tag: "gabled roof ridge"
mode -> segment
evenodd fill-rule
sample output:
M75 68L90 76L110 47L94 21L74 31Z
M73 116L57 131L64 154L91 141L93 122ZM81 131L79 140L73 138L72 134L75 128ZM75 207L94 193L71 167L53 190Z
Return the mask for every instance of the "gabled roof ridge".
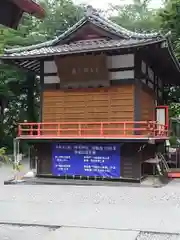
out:
M104 28L105 26L112 29L109 29L110 31L114 33L120 37L125 37L123 38L129 39L130 37L124 32L122 33L117 31L117 28L113 26L112 22L113 23L114 22L110 21L108 23L107 19L100 17L100 15L96 15L92 14L94 15L89 16L89 21L98 26L100 25L97 23L103 24ZM102 25L101 26L102 28Z
M93 15L93 18L97 18L97 16L100 21L105 21L105 23L107 23L111 25L112 27L117 29L124 34L131 38L151 38L158 37L158 36L162 37L164 36L160 33L162 32L146 33L142 33L134 32L125 28L110 20L106 18L102 18L99 14L98 16Z
M69 35L76 30L86 23L88 21L88 17L86 16L85 16L82 18L75 24L69 28L63 33L55 39L54 40L51 45L55 45L56 44L67 36Z
M88 21L97 26L100 27L104 28L105 30L110 32L118 36L119 37L127 39L133 38L134 39L145 39L162 38L166 38L160 32L152 33L139 33L128 30L123 27L122 27L108 19L103 17L96 13L92 12L91 14L87 14L82 18L75 24L63 33L57 37L51 40L41 43L29 46L15 48L9 49L5 49L5 53L8 54L15 53L37 49L45 47L53 46L59 43L68 36L78 29Z

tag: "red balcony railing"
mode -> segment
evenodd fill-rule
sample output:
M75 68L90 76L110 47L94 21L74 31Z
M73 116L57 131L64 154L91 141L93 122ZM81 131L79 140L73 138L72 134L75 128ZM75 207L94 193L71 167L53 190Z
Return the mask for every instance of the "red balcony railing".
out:
M71 138L69 139L76 138L118 138L116 139L123 138L141 138L145 137L158 138L168 138L168 129L163 125L158 124L153 121L147 121L135 122L127 121L125 122L54 122L32 123L20 123L18 129L18 137L25 138Z

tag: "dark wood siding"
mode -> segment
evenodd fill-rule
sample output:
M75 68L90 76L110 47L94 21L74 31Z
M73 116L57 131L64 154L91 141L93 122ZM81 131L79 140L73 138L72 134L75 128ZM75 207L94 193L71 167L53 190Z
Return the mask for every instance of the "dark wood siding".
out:
M155 154L158 150L158 145L154 145L141 142L139 143L132 142L124 143L119 142L120 145L121 143L120 154L120 173L121 179L138 180L145 174L152 174L152 165L150 164L145 163L145 159L146 160L150 158L154 158ZM35 146L36 152L36 156L38 159L38 174L41 175L51 175L52 173L52 149L51 151L52 142L47 142L45 143L36 143Z
M136 180L140 179L141 175L141 162L143 162L143 156L142 154L138 152L143 143L120 143L119 141L119 144L123 144L122 145L120 149L120 174L122 179L132 179ZM44 143L37 143L35 144L36 152L38 160L38 174L41 175L48 175L52 174L52 152L51 148L52 142L48 142Z
M141 169L141 161L140 156L138 151L141 145L142 144L136 143L124 143L121 147L121 177L127 179L140 179Z
M40 174L45 174L43 175L51 174L52 168L52 152L51 143L36 143L35 146L37 158L38 159L37 166L37 173Z
M23 12L18 6L11 1L5 1L7 0L2 1L2 0L0 2L0 24L2 24L8 27L15 29L17 29L19 23L22 16Z

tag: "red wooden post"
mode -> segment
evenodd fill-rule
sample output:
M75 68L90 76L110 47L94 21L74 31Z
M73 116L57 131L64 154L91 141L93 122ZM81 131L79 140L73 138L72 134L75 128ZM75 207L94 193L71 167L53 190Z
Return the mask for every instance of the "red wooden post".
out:
M100 125L100 135L103 136L103 122L101 122Z
M60 130L61 126L61 125L62 124L58 123L58 128L57 135L60 136L61 134L61 130L60 132L61 128Z
M38 125L37 134L39 137L41 134L41 123L36 124Z
M126 134L126 122L124 122L123 125L123 131L125 137Z
M18 136L21 136L22 134L21 124L19 124L18 127Z
M81 136L81 124L79 122L78 127L79 136Z
M31 123L30 128L30 134L32 137L33 133L33 125Z

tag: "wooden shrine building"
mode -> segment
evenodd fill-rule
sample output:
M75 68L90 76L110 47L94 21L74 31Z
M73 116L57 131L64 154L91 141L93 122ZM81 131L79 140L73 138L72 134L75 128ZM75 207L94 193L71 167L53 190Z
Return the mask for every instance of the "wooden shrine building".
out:
M158 151L163 151L164 144L169 135L168 114L168 108L165 104L163 92L164 85L180 85L180 66L174 54L168 35L164 36L160 33L138 33L130 31L106 19L91 10L82 19L62 34L53 40L36 45L7 50L0 59L9 64L14 64L28 71L40 76L41 86L41 120L37 123L20 123L18 132L17 141L27 141L35 146L37 163L37 176L45 176L91 178L130 179L140 181L146 173L144 161L149 158L153 158Z

